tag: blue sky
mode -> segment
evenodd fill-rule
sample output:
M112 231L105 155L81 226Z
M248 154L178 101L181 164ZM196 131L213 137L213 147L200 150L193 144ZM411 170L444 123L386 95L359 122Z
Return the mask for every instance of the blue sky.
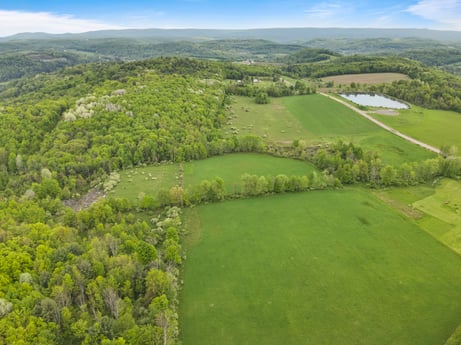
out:
M316 1L286 0L243 0L223 1L201 0L173 0L167 1L149 0L76 0L72 1L62 0L0 0L0 37L22 32L47 32L51 33L80 32L105 29L144 28L201 28L236 29L278 27L361 27L384 28L423 28L447 30L461 30L461 0L359 0L355 1L335 0Z

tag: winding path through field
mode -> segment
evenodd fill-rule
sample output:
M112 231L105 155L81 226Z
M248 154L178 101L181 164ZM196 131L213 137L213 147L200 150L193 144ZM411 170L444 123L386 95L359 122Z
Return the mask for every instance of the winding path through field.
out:
M346 102L342 100L332 96L325 93L320 92L320 94L342 104L347 107L351 109L360 115L384 129L412 143L422 147L438 154L442 154L440 150L426 143L420 141L402 133L387 125L377 120L365 112Z

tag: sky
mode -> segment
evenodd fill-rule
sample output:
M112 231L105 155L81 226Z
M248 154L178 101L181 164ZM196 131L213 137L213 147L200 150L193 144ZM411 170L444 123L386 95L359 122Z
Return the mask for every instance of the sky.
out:
M304 0L235 0L231 1L195 0L30 0L0 0L0 36L7 36L22 32L73 33L107 29L150 28L194 28L217 29L236 29L298 27L337 27L360 28L422 28L442 30L461 30L461 0L359 0L355 1L335 0L316 1Z

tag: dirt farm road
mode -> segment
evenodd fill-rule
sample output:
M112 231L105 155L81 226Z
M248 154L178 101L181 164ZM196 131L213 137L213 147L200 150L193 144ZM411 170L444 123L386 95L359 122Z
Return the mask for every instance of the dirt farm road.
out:
M442 154L440 150L426 143L420 141L402 133L387 125L377 120L365 112L346 102L335 97L329 95L325 93L319 93L322 95L342 104L351 109L362 116L384 129L412 143L422 147L438 154Z

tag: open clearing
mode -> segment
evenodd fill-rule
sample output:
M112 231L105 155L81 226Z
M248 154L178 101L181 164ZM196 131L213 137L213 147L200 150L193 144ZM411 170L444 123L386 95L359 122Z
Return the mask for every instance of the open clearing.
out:
M375 192L379 197L393 207L399 210L406 215L415 219L419 226L440 241L461 255L461 182L448 179L443 179L434 186L423 185L403 188L395 188Z
M424 229L431 233L442 242L460 254L461 254L461 182L446 179L442 181L436 189L434 194L426 197L413 203L413 207L432 217L432 222L430 218L421 224Z
M185 178L185 185L197 185L204 179L210 180L216 177L220 177L224 180L226 189L229 192L239 191L241 176L246 173L253 175L275 176L279 174L284 174L288 176L295 175L302 176L304 175L309 176L312 171L317 170L314 166L304 161L275 157L267 155L242 153L240 154L233 154L214 157L205 160L190 162L184 164Z
M366 345L389 344L408 344L441 345L457 326L461 317L461 258L405 218L365 191L355 189L338 191L321 191L218 203L186 210L184 222L191 235L186 239L187 259L183 276L184 284L180 306L181 338L186 345L230 344L362 344Z
M334 76L326 77L322 78L323 81L333 81L336 85L343 84L349 84L353 82L363 84L373 84L392 83L393 81L406 80L410 79L407 75L398 73L368 73L366 74L350 74Z
M245 173L268 176L275 176L279 174L291 175L308 176L313 171L317 169L314 166L304 161L274 157L269 155L248 153L238 153L213 157L205 160L182 163L184 170L184 186L197 185L203 180L211 180L216 177L220 177L224 180L226 189L229 192L238 191L240 183L241 176ZM121 172L120 177L120 183L116 186L111 194L115 197L122 197L135 202L140 192L146 195L155 196L160 189L164 188L168 189L175 185L182 184L179 164L163 164L131 169Z
M430 144L436 147L440 147L443 145L455 145L461 150L461 114L449 111L424 109L413 105L409 110L398 110L399 116L388 116L370 113L373 117L386 124L414 138Z
M110 194L111 196L123 198L133 201L142 193L146 195L156 195L159 189L164 188L170 188L178 183L179 173L179 164L171 164L164 164L133 168L125 170L120 173L120 181L119 183Z
M366 150L376 151L380 153L384 161L389 164L399 164L405 161L416 161L434 157L434 154L428 151L392 134L367 120L358 114L353 110L327 97L320 95L312 95L301 97L290 97L284 98L284 103L293 115L308 129L319 139L330 142L339 139L361 145Z
M264 105L255 104L253 98L241 97L234 97L234 103L232 107L234 114L231 121L226 130L229 134L233 132L230 127L236 128L239 135L255 134L262 137L269 141L282 142L290 142L294 139L302 139L311 144L336 141L340 139L344 141L362 145L365 150L379 151L387 164L398 164L405 161L415 161L435 157L432 153L393 135L362 117L349 108L321 95L307 95L281 98L271 98L271 103Z
M226 130L230 136L233 132L232 128L237 128L240 135L246 135L251 134L266 138L272 141L291 141L297 138L309 138L311 135L304 127L290 112L285 106L282 98L271 98L269 104L264 105L256 104L254 98L238 96L234 96L232 108L233 113L232 118Z

